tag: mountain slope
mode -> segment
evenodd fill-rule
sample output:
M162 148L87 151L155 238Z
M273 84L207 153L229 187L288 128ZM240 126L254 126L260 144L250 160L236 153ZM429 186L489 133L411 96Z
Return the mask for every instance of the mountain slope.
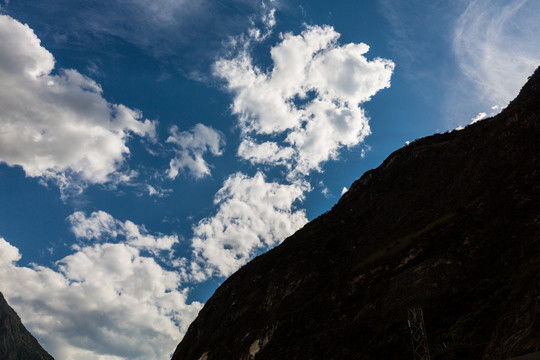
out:
M377 169L366 172L329 212L312 221L276 248L256 258L226 280L204 307L177 348L172 360L281 359L395 359L412 358L411 342L407 321L407 308L422 305L432 359L504 359L540 350L540 69L537 69L514 101L498 116L470 125L466 129L420 139L390 155Z
M0 359L5 360L54 360L40 345L36 339L29 333L14 310L9 305L0 292Z

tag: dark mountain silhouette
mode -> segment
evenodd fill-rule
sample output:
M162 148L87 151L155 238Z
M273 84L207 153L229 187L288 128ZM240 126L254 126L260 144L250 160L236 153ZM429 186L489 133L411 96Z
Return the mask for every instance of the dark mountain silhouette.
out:
M540 351L540 67L529 80L515 100L499 115L471 125L464 129L417 140L391 154L377 169L366 172L329 212L312 221L273 250L254 259L223 283L203 308L174 353L173 360L282 359L413 359L407 312L409 307L422 306L432 359L504 359Z
M36 339L32 336L24 326L16 313L9 305L0 292L0 360L54 360L52 356L47 353L40 345Z

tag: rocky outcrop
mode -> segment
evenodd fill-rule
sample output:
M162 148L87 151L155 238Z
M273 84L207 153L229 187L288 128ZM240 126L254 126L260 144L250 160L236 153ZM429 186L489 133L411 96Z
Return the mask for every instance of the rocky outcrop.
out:
M9 305L0 292L0 359L5 360L54 360L40 345L36 339L32 336L24 326L16 313Z
M329 212L312 221L276 248L256 258L225 281L203 308L176 350L173 360L282 359L412 359L411 342L407 321L407 308L422 305L432 359L506 359L540 350L540 70L537 70L514 101L498 116L473 124L463 130L422 138L393 153L378 168L365 173Z

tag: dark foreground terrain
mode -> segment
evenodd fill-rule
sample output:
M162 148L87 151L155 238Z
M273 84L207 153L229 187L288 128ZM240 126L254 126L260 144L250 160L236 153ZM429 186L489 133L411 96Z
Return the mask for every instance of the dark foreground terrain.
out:
M54 360L40 345L36 339L29 333L14 310L9 305L0 292L0 360Z
M540 350L540 72L539 68L511 104L498 116L470 125L466 129L420 139L390 155L381 166L364 174L330 211L308 224L276 248L256 258L225 281L203 308L174 353L173 360L282 359L412 359L411 339L407 321L407 309L412 306L422 306L432 359L506 359Z

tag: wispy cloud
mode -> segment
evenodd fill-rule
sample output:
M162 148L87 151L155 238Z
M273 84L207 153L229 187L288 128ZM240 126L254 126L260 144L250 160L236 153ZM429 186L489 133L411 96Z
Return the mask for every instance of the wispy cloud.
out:
M176 70L189 76L192 72L201 75L205 75L212 60L217 56L222 42L231 36L243 31L250 26L253 13L267 13L260 0L236 0L224 1L202 0L193 1L183 0L98 0L86 1L84 6L69 0L42 0L24 5L43 15L32 22L48 21L42 25L47 27L58 39L62 38L72 43L79 43L90 47L94 41L98 41L104 50L104 44L111 44L121 41L136 47L151 56L162 61L168 72ZM70 16L61 17L57 15L69 12ZM108 51L115 51L113 46Z
M532 0L493 1L483 0L473 0L456 21L453 39L453 46L457 60L463 72L476 85L476 89L487 103L505 106L517 93L528 77L540 63L540 23L537 18L540 13L540 2Z
M430 59L430 54L436 53L442 57L441 52L446 51L448 39L446 35L451 27L456 15L462 6L462 2L454 1L449 2L416 0L401 1L387 0L378 0L380 12L386 19L391 30L386 39L404 75L408 77L410 81L429 81L432 77L428 69L438 64L436 62L426 66L426 60Z

